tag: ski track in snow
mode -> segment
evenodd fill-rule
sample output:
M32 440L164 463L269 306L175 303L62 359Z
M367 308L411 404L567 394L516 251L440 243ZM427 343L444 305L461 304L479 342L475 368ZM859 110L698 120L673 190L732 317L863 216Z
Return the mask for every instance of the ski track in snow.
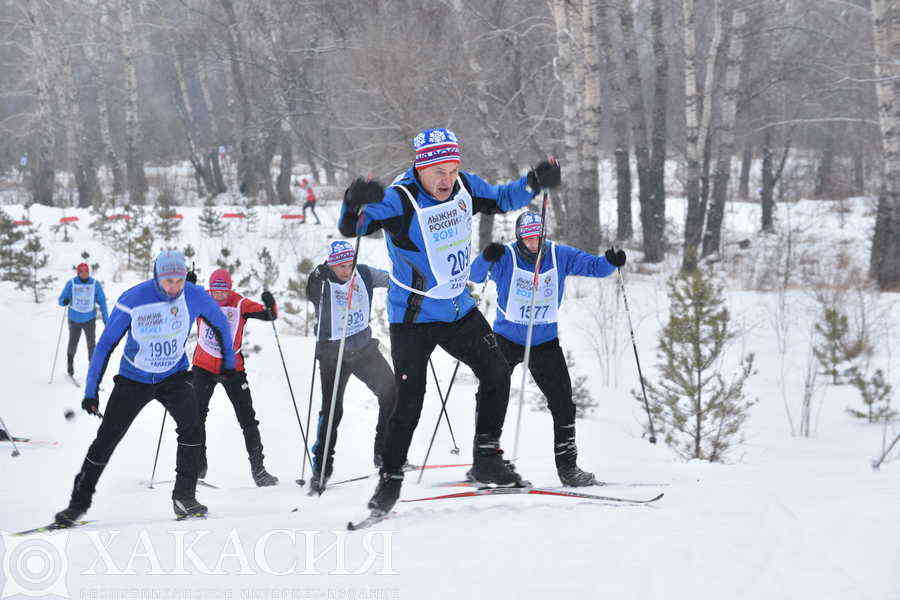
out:
M117 590L190 590L196 598L405 598L742 598L834 600L900 598L899 463L888 463L876 474L867 465L880 446L881 429L852 420L843 410L860 402L849 387L826 387L815 405L819 415L813 439L791 438L778 383L780 358L768 318L771 296L751 291L729 291L730 308L750 333L737 352L756 351L759 373L748 381L748 392L760 399L747 425L747 443L729 464L684 463L664 446L652 447L641 436L645 415L628 391L637 384L627 326L622 319L604 325L617 339L608 382L587 337L598 332L588 316L601 292L614 292L615 280L569 280L560 338L575 358L574 374L585 374L600 406L577 426L581 465L609 481L669 483L668 487L589 488L587 492L643 498L664 490L665 498L648 506L520 495L397 504L396 514L364 531L345 532L346 522L364 519L375 479L339 486L316 498L292 482L300 475L302 444L270 324L248 322L249 342L264 347L246 361L269 470L282 480L276 488L253 487L239 426L221 387L214 394L208 421L209 480L223 489L198 488L198 498L211 508L208 520L176 522L170 505L170 482L149 490L138 482L149 479L162 411L158 403L149 403L123 439L101 479L85 528L51 534L67 540L65 585L72 597L113 597ZM47 229L63 211L34 206L30 218L42 224L57 287L37 306L9 283L0 283L1 359L8 372L0 414L16 435L62 442L57 449L20 444L21 457L9 457L9 443L0 443L0 530L15 531L46 524L67 502L72 482L99 423L79 410L81 395L65 380L62 348L53 385L47 385L61 316L54 300L84 248L98 261L110 308L119 294L139 280L132 272L113 282L114 256L89 236L87 211L66 211L83 217L71 243L55 242ZM292 239L280 238L279 208L261 208L260 233L250 237L233 230L226 236L247 270L261 246L267 245L281 262L281 290L300 256L322 259L338 206L318 207L324 226L295 225ZM335 481L373 471L371 452L377 404L365 386L351 378L337 444ZM627 286L643 366L648 378L655 373L656 334L668 311L661 276L628 273ZM527 406L517 469L537 486L556 487L550 415ZM454 457L445 425L439 430L430 463L467 462L474 432L474 381L462 368L447 406L462 453ZM846 230L821 203L799 203L791 219L815 222L822 250L842 237L863 241L871 225L865 200L851 201ZM299 409L305 420L313 342L277 323ZM800 294L787 372L789 393L799 398L809 319ZM193 243L204 283L222 243L203 239L195 229L199 208L186 208L181 244ZM428 394L408 458L421 462L440 406L430 374ZM466 468L427 471L420 486L408 473L401 498L417 498L437 494L434 483L462 478ZM734 204L726 216L731 238L753 237L757 205ZM172 479L176 449L174 424L167 419L156 478ZM383 241L366 238L361 245L361 261L381 267L388 266ZM520 377L515 373L504 444L511 447ZM100 398L102 411L120 358L121 346L110 361ZM433 357L445 389L453 360L439 349ZM891 327L900 327L897 299L884 294ZM500 217L497 237L510 238L512 217ZM83 382L86 354L83 343L76 358L76 373ZM353 573L387 544L391 561L379 554L362 573ZM97 544L107 547L117 570L110 573ZM493 317L496 296L489 285L489 318ZM374 334L387 342L384 324L374 324ZM675 198L668 209L677 217L683 208ZM78 412L71 423L62 418L66 407ZM11 581L5 561L0 590ZM374 307L384 307L384 290L378 290ZM317 376L313 429L320 398ZM866 243L850 247L864 257ZM200 564L178 546L189 546ZM897 369L888 374L898 390ZM154 575L154 557L164 573ZM22 209L5 208L16 219Z

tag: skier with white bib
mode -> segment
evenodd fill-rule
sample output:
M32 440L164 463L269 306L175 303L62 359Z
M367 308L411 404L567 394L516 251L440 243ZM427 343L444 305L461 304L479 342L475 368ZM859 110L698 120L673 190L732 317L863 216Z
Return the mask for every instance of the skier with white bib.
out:
M597 484L593 474L582 470L577 465L577 448L575 440L575 407L572 397L572 385L565 357L558 338L557 315L565 290L566 276L606 277L626 263L625 251L609 249L604 256L595 256L573 247L545 240L541 261L537 291L535 297L529 369L537 385L546 398L553 420L555 462L559 478L564 486L578 487ZM472 263L470 280L479 284L488 277L495 282L498 292L497 309L493 327L501 351L509 367L507 374L509 380L515 366L523 361L530 313L534 270L543 228L541 216L533 212L523 212L516 220L516 241L508 244L490 243Z
M95 346L95 331L96 309L99 305L104 327L108 320L108 314L105 293L102 285L90 275L90 266L83 262L76 266L76 277L67 281L59 297L58 302L60 306L68 306L69 338L67 352L67 372L70 377L74 377L74 359L82 332L84 332L88 351L88 363L92 358Z
M389 422L387 440L379 483L368 505L374 515L389 513L399 496L409 446L423 406L428 360L438 345L472 369L479 382L476 397L476 430L473 453L473 475L478 481L503 485L523 485L522 478L504 458L499 444L509 396L509 380L503 358L488 324L466 286L469 275L473 215L480 212L491 214L507 212L527 205L541 189L558 186L561 179L559 165L554 161L542 161L524 177L503 185L492 185L472 173L460 172L460 147L457 137L449 129L427 129L413 138L414 164L385 190L377 181L356 179L346 191L339 227L343 236L367 235L383 228L392 265L388 301L392 355L398 391L397 407Z
M345 241L332 241L326 263L318 266L309 276L306 289L307 296L316 308L318 331L316 350L321 377L322 403L317 426L317 440L313 448L313 474L310 485L311 493L319 492L323 465L326 483L332 473L337 430L343 414L343 400L345 388L350 376L355 374L375 395L380 405L374 440L374 462L376 467L381 467L388 420L396 404L396 389L393 371L379 350L379 341L373 338L369 324L374 287L388 288L390 275L384 270L357 263L357 275L349 311L346 305L355 254L354 247ZM341 336L346 337L328 452L325 447L328 436L328 423Z
M236 360L230 346L220 342L232 338L228 321L219 307L203 289L185 281L187 271L184 256L178 251L163 251L155 258L153 279L141 283L124 292L117 301L90 364L82 407L88 413L103 418L96 436L76 477L68 507L55 515L55 522L62 526L72 526L89 509L98 480L118 444L140 411L154 398L163 405L176 423L177 440L176 477L172 495L174 513L180 518L205 516L207 508L196 500L197 470L202 440L199 417L184 347L194 320L201 316L215 332L221 347L229 347L223 358L225 376L233 375ZM98 389L112 352L127 333L127 338L115 383L103 414L99 410Z
M268 473L265 467L262 441L244 366L244 357L240 350L247 318L271 322L277 318L277 307L273 296L268 290L262 293L263 304L255 302L232 290L232 279L227 269L218 269L210 275L208 291L228 320L230 326L232 346L235 356L235 366L232 374L226 375L223 371L223 358L216 331L201 317L198 321L198 340L192 363L193 388L198 401L202 443L198 473L198 479L205 479L207 471L206 420L212 395L218 382L222 384L234 409L238 421L241 427L250 464L252 478L258 487L277 485L278 478ZM197 280L192 271L187 278Z

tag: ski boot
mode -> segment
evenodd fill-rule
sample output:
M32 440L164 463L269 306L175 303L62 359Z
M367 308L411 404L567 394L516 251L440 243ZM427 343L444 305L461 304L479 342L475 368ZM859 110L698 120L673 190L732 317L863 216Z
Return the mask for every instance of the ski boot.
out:
M325 477L320 487L321 471L314 471L309 482L309 488L308 496L317 496L321 494L327 486L327 484L330 478L331 473L327 471Z
M208 508L197 501L196 497L192 495L191 496L175 497L172 498L174 511L177 519L180 520L191 518L205 518L208 512Z
M398 500L402 484L404 477L402 473L393 473L381 472L379 482L374 494L369 501L367 506L372 512L372 516L380 516L389 513Z
M251 469L251 474L255 483L259 487L273 486L278 484L278 478L267 472L264 466L263 461L264 457L262 453L262 448L258 448L251 452L249 457Z
M54 519L54 524L63 527L71 527L76 524L87 511L87 507L71 503L67 508L55 514Z
M561 482L564 487L583 487L599 485L593 473L586 472L575 465L567 468L558 468L558 475Z
M524 487L531 484L521 478L510 461L503 460L503 451L499 447L499 442L480 434L476 438L476 444L472 468L465 474L470 481L508 487Z

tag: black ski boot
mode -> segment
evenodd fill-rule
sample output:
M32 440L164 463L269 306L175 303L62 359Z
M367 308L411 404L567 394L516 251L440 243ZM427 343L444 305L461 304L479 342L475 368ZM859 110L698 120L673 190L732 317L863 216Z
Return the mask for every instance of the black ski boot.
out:
M502 486L519 487L530 486L530 482L524 481L515 469L510 461L503 460L503 451L499 447L499 442L484 435L477 435L476 440L473 463L473 467L466 474L471 481Z
M389 513L398 500L404 476L402 473L393 473L381 472L379 482L374 494L367 504L373 515L381 516Z
M71 527L76 524L87 511L87 507L70 503L70 505L65 509L57 513L54 518L54 523L62 527Z
M308 496L315 496L320 495L327 485L331 475L330 471L326 471L325 477L320 487L321 471L314 471L310 479Z
M264 456L262 452L262 448L257 448L250 452L249 458L251 469L251 474L257 486L262 487L273 486L278 484L278 478L267 472L263 464Z
M208 512L208 508L197 501L196 497L192 495L189 496L177 497L173 495L173 509L178 520L193 518L205 518Z
M563 486L568 487L583 487L597 485L599 484L593 473L586 472L577 466L577 448L575 444L574 437L564 442L555 444L555 461L559 478Z

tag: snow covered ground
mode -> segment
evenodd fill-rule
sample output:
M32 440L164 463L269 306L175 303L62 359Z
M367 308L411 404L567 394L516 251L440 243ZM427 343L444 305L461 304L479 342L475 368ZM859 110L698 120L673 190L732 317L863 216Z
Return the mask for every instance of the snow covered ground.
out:
M2 598L24 592L43 598L55 592L75 598L618 598L758 598L873 599L900 598L900 460L873 472L868 463L880 448L884 429L853 420L844 409L861 403L851 387L824 387L815 399L815 435L793 438L785 410L798 414L814 302L799 278L790 285L786 350L781 353L772 327L778 295L757 290L783 257L786 235L758 237L758 205L732 204L726 217L726 241L753 240L748 251L729 250L722 259L733 278L727 297L736 323L747 333L728 358L755 351L758 371L747 388L759 401L746 428L747 441L728 464L684 463L663 445L651 446L642 435L643 411L628 393L637 383L627 324L615 298L615 280L582 280L571 286L562 313L562 341L573 352L575 373L585 375L600 406L577 425L581 464L606 481L661 484L657 486L592 488L591 493L639 498L665 491L665 498L650 506L626 506L590 501L517 495L396 505L397 516L363 532L345 532L346 521L362 519L375 480L339 486L314 499L292 482L300 473L302 443L270 324L250 322L251 340L263 349L247 362L269 470L281 478L281 485L261 490L253 486L239 428L222 389L214 396L208 426L211 480L223 489L199 488L198 497L211 508L209 520L179 523L172 520L169 483L147 490L163 410L152 402L137 419L107 467L88 517L97 521L79 530L25 538L3 537ZM9 444L0 444L0 530L15 531L47 523L66 504L74 477L98 424L79 410L81 392L65 379L62 355L53 384L47 384L62 315L55 297L85 248L97 262L110 302L138 280L132 273L112 282L115 256L89 237L87 212L34 206L29 217L43 226L58 289L38 305L8 283L0 284L0 361L6 371L0 414L14 434L61 442L58 448L22 446L19 458L9 457ZM826 276L842 263L864 268L872 219L868 199L850 199L848 214L827 201L780 205L779 224L794 227L793 245L813 275ZM323 258L327 237L335 234L336 205L319 208L324 225L291 225L293 233L283 237L279 207L262 208L258 233L233 231L225 238L247 267L264 245L281 261L281 290L300 257ZM664 278L673 265L651 270L633 265L625 273L644 374L654 377L656 337L667 318ZM351 379L338 444L334 481L372 471L371 445L378 405L365 387ZM556 486L549 413L526 409L518 469L537 485ZM454 457L446 427L440 428L430 463L470 462L474 420L473 378L465 369L453 389L448 409L462 454ZM280 323L281 341L301 414L306 417L313 340L288 333ZM897 295L876 296L882 344L874 360L898 390L900 378L890 347L900 328ZM207 277L222 242L202 239L196 228L198 208L186 208L182 241L198 248L197 262ZM401 498L416 498L454 490L435 484L463 478L464 468L429 471L420 485L408 475ZM433 384L410 452L411 461L421 461L440 407ZM173 423L167 420L156 478L172 478L176 449ZM48 228L64 214L83 218L72 242L53 241ZM364 239L362 261L387 266L383 241ZM439 350L434 361L445 389L454 362ZM516 397L514 392L503 442L511 451ZM101 398L101 411L118 364L118 352L110 364ZM677 199L668 203L672 222L680 222L683 207ZM87 363L82 345L75 363L82 380ZM613 223L613 202L604 202L604 222ZM66 407L79 411L74 421L62 418ZM499 221L510 240L511 217ZM4 207L17 219L22 207Z

